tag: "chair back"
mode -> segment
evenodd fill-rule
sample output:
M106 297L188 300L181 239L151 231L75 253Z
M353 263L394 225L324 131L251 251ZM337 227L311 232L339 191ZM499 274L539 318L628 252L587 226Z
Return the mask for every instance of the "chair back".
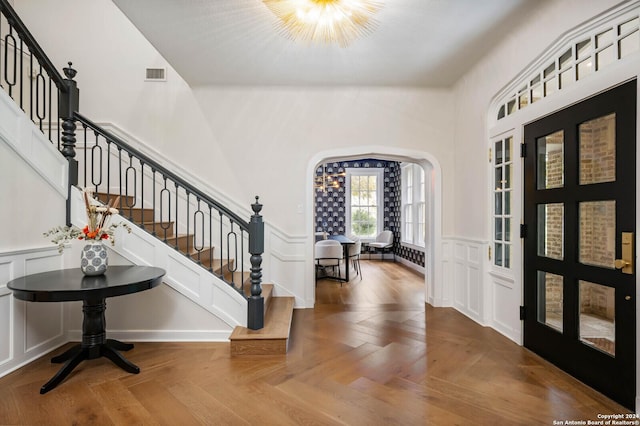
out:
M355 243L348 246L348 253L349 257L355 256L359 254L361 254L360 253L362 249L362 242L358 239L354 239Z
M387 245L392 245L393 241L393 235L392 231L388 230L385 230L378 234L376 238L376 242L384 243Z
M324 266L337 266L342 258L342 247L340 243L336 241L332 240L322 240L315 243L315 258L318 264Z

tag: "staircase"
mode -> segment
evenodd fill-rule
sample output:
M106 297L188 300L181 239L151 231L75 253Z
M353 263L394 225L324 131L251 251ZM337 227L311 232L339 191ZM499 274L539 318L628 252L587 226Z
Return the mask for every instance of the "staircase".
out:
M175 222L156 221L154 208L128 207L139 204L133 197L124 195L120 197L118 209L132 222L176 249L176 250L224 280L231 283L237 283L236 288L241 291L250 287L250 275L248 271L234 272L234 266L235 259L216 258L213 246L197 250L194 233L177 234L175 230ZM97 200L104 204L117 197L112 194L99 192L94 195ZM244 294L249 296L250 292Z
M79 114L79 92L71 62L64 70L65 78L60 74L11 6L7 0L0 0L0 11L7 24L0 28L1 47L0 57L4 57L4 79L2 87L68 162L67 225L71 224L72 187L79 186L93 189L99 202L107 202L116 195L120 196L119 208L121 215L192 261L231 286L235 293L224 286L224 292L231 294L237 303L239 293L245 298L248 309L247 328L237 326L230 337L232 355L283 354L287 351L294 301L293 297L273 297L273 285L262 285L262 256L264 249L264 228L258 196L252 207L254 213L248 221L148 156ZM83 131L76 132L77 122Z
M262 284L262 295L264 299L264 327L259 330L254 330L241 326L236 326L230 336L230 352L233 357L252 355L282 355L287 353L288 349L294 304L294 297L273 297L273 284ZM249 272L244 272L240 281L240 272L232 272L234 259L227 260L214 257L214 246L201 250L195 250L195 234L176 234L174 222L161 222L155 221L155 211L151 208L127 207L136 205L136 200L131 196L122 196L119 205L126 217L135 224L148 231L175 248L179 252L226 281L240 283L238 289L243 291L246 297L250 297L250 276ZM104 204L108 203L115 195L102 192L94 194L96 199Z

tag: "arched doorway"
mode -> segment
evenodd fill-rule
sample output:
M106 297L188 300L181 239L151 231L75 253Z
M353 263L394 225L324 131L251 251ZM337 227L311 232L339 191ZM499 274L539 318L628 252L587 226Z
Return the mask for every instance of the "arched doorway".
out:
M366 158L373 158L381 160L418 164L425 170L425 199L427 207L428 224L425 231L425 272L424 276L425 284L425 301L435 306L439 306L443 292L442 284L441 257L442 219L441 215L442 207L442 173L440 165L436 158L429 153L389 147L376 146L374 147L357 147L326 151L318 153L312 157L308 164L307 171L307 184L306 211L311 213L306 219L307 227L307 236L306 259L313 259L313 255L316 227L314 210L315 202L315 189L313 183L315 178L318 165L330 162L350 161ZM308 266L305 272L305 292L308 300L315 300L315 283L313 262L307 262Z

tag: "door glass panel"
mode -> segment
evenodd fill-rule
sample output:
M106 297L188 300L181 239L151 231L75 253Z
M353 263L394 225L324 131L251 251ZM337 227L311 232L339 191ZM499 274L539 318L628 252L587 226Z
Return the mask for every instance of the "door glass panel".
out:
M560 332L563 332L563 277L549 272L537 271L537 321L550 327Z
M573 69L569 69L565 71L560 73L560 87L561 89L565 89L567 87L575 81L574 77L574 73Z
M606 201L584 202L579 203L580 232L579 241L579 256L580 262L584 264L609 268L613 269L615 260L615 247L616 207L615 200L611 201Z
M609 29L609 30L603 32L597 35L596 36L596 48L601 48L609 43L613 42L614 33L613 29Z
M495 143L495 158L496 156L495 164L498 165L502 164L503 155L502 150L502 141L499 141Z
M571 62L571 56L572 58L571 52L571 48L569 48L565 53L560 56L559 61L559 69L561 70L567 67Z
M616 55L616 51L614 46L610 46L597 53L596 57L597 61L597 70L601 70L605 66L612 63L617 59Z
M576 44L576 59L580 59L586 57L590 53L591 49L591 41L592 40L588 39L583 41Z
M511 246L510 244L504 244L504 265L502 265L506 268L510 268L510 260L511 254L510 250Z
M495 192L495 209L494 211L496 215L502 215L503 211L502 196L502 192Z
M639 18L635 18L635 19L630 20L620 25L619 26L619 34L622 35L628 31L637 27L639 23Z
M555 63L552 63L545 69L543 73L543 77L546 78L552 76L555 72Z
M510 201L511 195L510 197L511 192L510 191L506 191L505 193L504 191L504 214L506 215L510 215L510 207L511 203Z
M547 189L563 187L564 183L564 132L561 130L549 135L537 139L537 158L538 164L537 189Z
M501 218L495 218L495 240L499 240L498 241L503 239L503 232L502 227L503 219Z
M512 138L510 137L504 140L504 154L505 162L507 162L511 161L511 152Z
M539 83L538 85L533 86L531 90L531 102L534 103L542 98L543 94L542 91L542 87Z
M640 31L636 31L623 38L619 42L619 53L621 59L639 50L640 48Z
M519 95L518 100L519 104L519 108L521 109L525 107L529 104L529 95L528 91Z
M592 73L593 69L593 65L591 57L577 64L577 79L579 80Z
M502 190L503 186L503 169L502 167L499 167L495 168L495 189L498 191Z
M615 356L615 289L613 288L594 283L580 280L579 283L580 305L580 313L579 324L580 340L584 343L610 355Z
M538 224L537 237L538 255L559 260L563 260L564 238L564 205L561 203L554 203L550 204L539 204L537 207L537 218Z
M544 82L544 92L545 96L548 96L552 94L556 91L557 85L557 81L556 77L554 77Z
M501 243L495 243L495 265L499 266L503 266L503 259L502 255L503 253L502 248L503 250L503 244Z
M507 164L505 167L504 176L504 186L503 188L507 189L511 188L511 165Z
M581 185L615 181L616 177L616 154L615 141L616 137L615 128L616 115L614 113L579 124L580 151L580 183Z

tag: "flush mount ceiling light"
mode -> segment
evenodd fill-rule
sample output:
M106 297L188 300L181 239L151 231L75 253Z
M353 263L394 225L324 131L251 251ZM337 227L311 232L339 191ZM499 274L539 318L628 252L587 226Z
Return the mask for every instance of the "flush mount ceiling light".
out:
M278 18L278 29L287 37L296 41L311 43L337 44L346 48L354 39L367 35L373 31L377 23L373 16L383 7L383 2L374 0L262 0L265 4Z

